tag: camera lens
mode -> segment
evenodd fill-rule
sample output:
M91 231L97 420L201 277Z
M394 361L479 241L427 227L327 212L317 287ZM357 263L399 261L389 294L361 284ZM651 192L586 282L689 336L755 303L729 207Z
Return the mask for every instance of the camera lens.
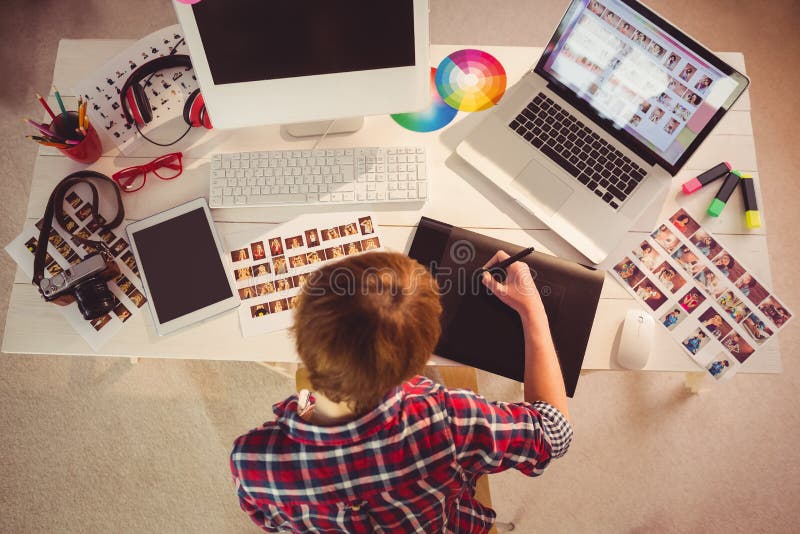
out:
M104 280L100 278L92 278L74 288L74 293L79 309L86 320L91 320L110 312L113 307L114 297Z

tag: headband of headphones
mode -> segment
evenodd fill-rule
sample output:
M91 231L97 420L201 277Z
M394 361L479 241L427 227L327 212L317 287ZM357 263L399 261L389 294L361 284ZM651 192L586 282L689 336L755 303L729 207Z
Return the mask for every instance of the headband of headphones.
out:
M128 92L134 84L138 84L147 77L161 70L180 66L192 68L192 64L189 56L182 54L176 54L159 57L146 63L131 73L126 81L120 91L120 97L123 113L128 122L135 122L126 100Z

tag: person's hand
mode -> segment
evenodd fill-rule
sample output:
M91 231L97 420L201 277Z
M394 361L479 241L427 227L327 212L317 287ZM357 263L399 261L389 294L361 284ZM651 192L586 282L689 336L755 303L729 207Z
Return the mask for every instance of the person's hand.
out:
M516 261L506 269L507 276L504 282L498 282L488 271L482 274L482 283L504 303L516 311L524 320L533 319L538 317L546 318L542 301L528 265L520 261ZM495 255L483 268L488 268L510 257L503 251L498 251Z

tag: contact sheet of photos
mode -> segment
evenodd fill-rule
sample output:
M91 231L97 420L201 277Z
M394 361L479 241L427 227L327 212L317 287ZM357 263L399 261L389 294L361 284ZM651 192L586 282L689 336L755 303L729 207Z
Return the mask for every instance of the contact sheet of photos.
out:
M332 214L325 216L302 216L277 227L267 233L255 237L231 236L227 237L233 269L233 274L242 304L239 309L240 325L245 337L287 328L291 325L293 308L307 276L322 264L349 256L382 248L381 237L372 217L367 215Z
M92 247L81 244L73 235L92 240L106 242L120 270L119 276L107 284L115 298L113 311L91 321L84 320L75 303L65 306L56 306L64 315L68 321L93 349L97 350L121 328L146 302L139 278L139 273L134 256L127 241L122 236L125 229L99 230L104 221L92 221L91 216L92 204L73 190L66 198L65 213L66 217L65 228L61 227L55 219L48 238L46 260L45 277L51 277L78 263L86 256L97 251ZM43 221L39 220L36 224L26 224L21 234L5 247L7 251L30 279L33 275L34 255L39 245L38 238Z
M729 378L786 324L793 315L770 290L766 287L712 235L706 231L685 210L680 209L613 267L611 272L627 290L644 303L659 324L668 331L690 357L716 379Z
M152 33L141 39L110 60L96 71L91 77L74 87L75 95L81 95L88 103L87 112L93 125L118 147L123 152L131 148L138 136L135 127L125 117L120 104L121 89L131 73L144 64L159 57L169 55L174 48L174 54L188 54L188 48L183 40L183 31L178 23ZM145 91L152 106L153 120L142 128L145 132L181 115L186 99L198 86L193 69L181 67L160 70L144 82Z

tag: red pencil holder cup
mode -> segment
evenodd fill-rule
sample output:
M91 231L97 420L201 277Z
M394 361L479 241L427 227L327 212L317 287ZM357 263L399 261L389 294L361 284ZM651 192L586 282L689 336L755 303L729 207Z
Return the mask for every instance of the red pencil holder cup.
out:
M60 152L69 158L77 162L87 164L93 163L99 159L103 152L102 145L97 132L90 122L85 135L79 144L66 148L57 148ZM58 115L49 125L50 129L59 136L65 138L76 138L78 135L76 131L78 127L78 112L68 111L67 113Z

